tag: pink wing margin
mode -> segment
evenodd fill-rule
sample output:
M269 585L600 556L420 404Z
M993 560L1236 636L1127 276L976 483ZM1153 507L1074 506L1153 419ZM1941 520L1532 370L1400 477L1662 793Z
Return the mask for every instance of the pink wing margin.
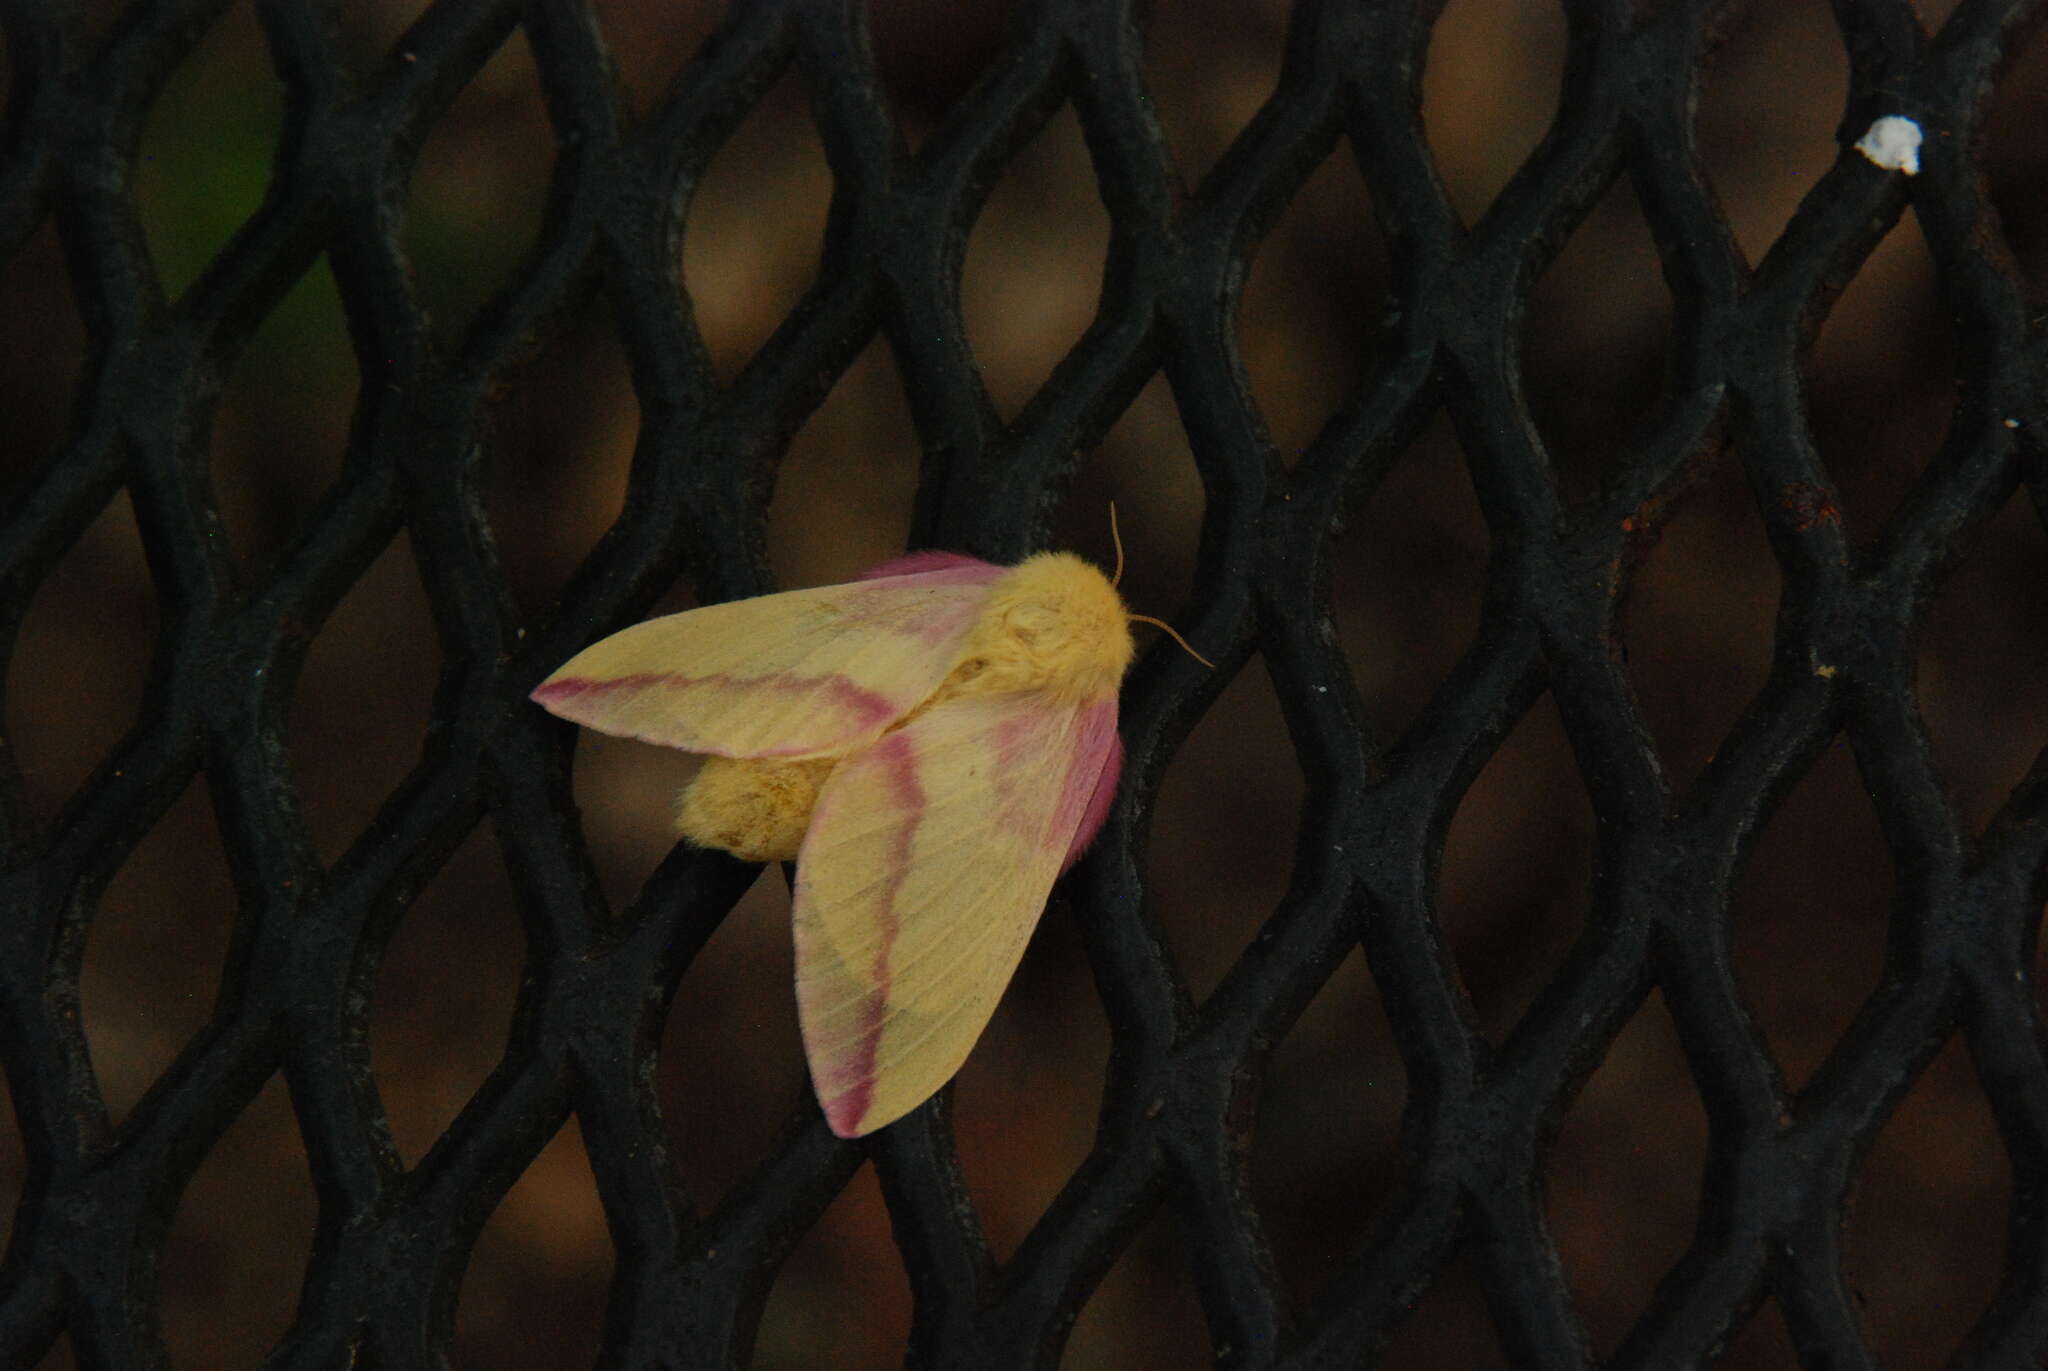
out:
M979 580L984 579L992 580L1003 572L1003 568L967 555L939 550L926 550L906 554L866 569L855 579L865 581L942 571L955 571L963 574L963 579Z
M1084 777L1094 768L1097 779L1060 868L1062 875L1076 863L1097 836L1113 804L1125 754L1117 727L1116 700L1106 702L1107 716L1106 725L1097 719L1084 720L1082 743L1076 758L1076 773ZM1103 710L1105 705L1097 705L1095 710Z

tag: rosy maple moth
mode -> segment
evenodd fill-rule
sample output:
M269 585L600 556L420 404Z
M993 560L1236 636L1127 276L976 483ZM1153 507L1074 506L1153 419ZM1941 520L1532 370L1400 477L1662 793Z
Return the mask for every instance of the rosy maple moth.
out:
M1121 767L1117 693L1134 651L1129 614L1111 579L1072 553L1040 553L1008 569L957 554L921 553L883 564L853 582L728 602L648 621L601 640L568 662L532 692L536 703L582 725L708 756L678 802L677 829L691 841L755 861L796 860L793 909L798 1011L808 1068L831 1129L842 1138L864 1135L914 1109L954 1075L990 1018L1058 876L1094 838L1112 801Z

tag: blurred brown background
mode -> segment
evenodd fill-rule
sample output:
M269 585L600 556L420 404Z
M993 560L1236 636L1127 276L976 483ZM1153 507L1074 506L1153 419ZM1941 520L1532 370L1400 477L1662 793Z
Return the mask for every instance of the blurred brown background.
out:
M1889 1365L1936 1364L1985 1305L2001 1263L2011 1171L1963 1049L1952 1042L1876 1142L1846 1243L1871 1342ZM1706 1123L1661 999L1652 996L1566 1117L1550 1175L1550 1218L1597 1351L1611 1352L1691 1233ZM1403 1072L1362 958L1353 955L1279 1049L1260 1101L1252 1176L1281 1272L1299 1301L1312 1299L1398 1185ZM1872 809L1839 742L1782 807L1738 892L1737 956L1788 1080L1804 1081L1877 981L1892 881ZM1447 842L1438 915L1487 1032L1503 1037L1580 930L1591 858L1591 811L1547 699L1513 733L1463 801ZM1255 660L1198 728L1169 770L1149 852L1153 898L1198 997L1212 987L1284 889L1302 787L1267 679ZM955 1096L965 1169L1000 1257L1008 1255L1090 1146L1108 1037L1069 913L1056 904ZM1779 577L1738 472L1726 455L1645 564L1625 622L1632 675L1672 771L1689 780L1766 674ZM417 1160L501 1053L523 951L511 890L486 826L430 887L400 931L378 984L373 1054L400 1146ZM1488 543L1449 425L1439 420L1341 536L1337 620L1374 722L1390 733L1411 719L1472 634ZM209 1013L234 909L206 795L197 784L126 865L92 931L82 995L95 1062L114 1110L125 1113ZM1535 290L1524 335L1528 398L1569 490L1585 493L1655 409L1672 312L1646 226L1625 182L1608 195ZM592 310L504 385L490 480L494 526L519 604L534 622L618 509L639 415L610 319ZM803 1093L783 887L770 871L686 977L661 1059L664 1100L686 1170L707 1203L741 1175ZM283 1088L274 1080L209 1158L185 1197L165 1261L164 1321L180 1371L253 1366L291 1320L315 1204ZM1847 289L1811 357L1811 420L1854 531L1873 532L1941 440L1951 407L1955 343L1910 214ZM1959 805L1980 826L2048 739L2048 553L2039 521L2015 503L1952 573L1923 634L1920 687L1938 758ZM1242 316L1244 360L1282 452L1298 450L1371 367L1388 266L1363 182L1341 147L1255 252ZM31 610L4 719L42 810L53 815L135 717L158 612L124 495L71 552ZM323 853L339 855L418 755L437 653L411 553L400 538L318 635L292 715L292 747ZM1016 412L1092 318L1108 231L1076 120L1063 111L1004 175L972 235L964 283L967 327L998 406ZM261 576L339 466L357 375L324 263L265 325L231 380L212 439L213 474L236 555ZM794 77L774 88L714 164L691 214L681 268L722 375L739 369L813 277L832 180ZM420 292L449 341L502 282L536 230L553 144L525 39L515 35L435 128L420 160L409 232ZM1847 61L1823 0L1747 5L1707 75L1699 119L1707 168L1753 261L1834 157ZM585 1366L596 1344L612 1250L573 1122L502 1203L462 1289L458 1367ZM250 6L239 2L175 78L147 123L140 195L153 252L174 296L260 201L281 101ZM786 587L841 580L905 542L917 447L887 348L878 341L840 382L791 450L773 506L771 561ZM1565 36L1561 12L1540 0L1451 0L1431 45L1424 115L1441 172L1468 223L1482 213L1552 116ZM864 1170L790 1259L768 1304L754 1365L779 1371L900 1365L910 1308L876 1185ZM1203 497L1168 391L1155 380L1081 469L1058 538L1106 563L1105 501L1121 512L1135 607L1172 618L1187 591ZM1149 43L1154 104L1191 185L1257 110L1277 79L1283 0L1159 0ZM49 227L0 275L0 474L17 481L60 443L84 342ZM1072 1335L1068 1368L1180 1368L1204 1363L1208 1346L1172 1219L1162 1213L1109 1274ZM1000 43L1004 5L876 0L876 40L895 110L913 144L936 124ZM592 735L576 768L585 824L618 900L664 853L677 757ZM1984 160L2012 245L2037 283L2048 266L2048 43L2036 39L2001 90ZM637 107L655 102L723 10L718 3L596 2ZM1460 1262L1429 1292L1388 1353L1399 1367L1503 1366L1475 1284ZM349 39L367 67L419 13L418 0L350 0ZM1768 1304L1722 1364L1791 1367L1781 1321ZM0 1110L0 1203L11 1207L21 1150Z

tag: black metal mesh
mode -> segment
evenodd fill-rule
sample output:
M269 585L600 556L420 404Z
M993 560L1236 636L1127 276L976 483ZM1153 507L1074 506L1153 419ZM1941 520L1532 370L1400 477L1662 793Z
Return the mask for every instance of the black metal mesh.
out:
M1218 1366L1367 1366L1448 1262L1468 1265L1511 1366L1586 1366L1592 1355L1545 1215L1544 1164L1566 1107L1653 990L1667 1005L1710 1125L1697 1231L1610 1360L1628 1368L1703 1365L1769 1297L1804 1367L1875 1365L1839 1245L1846 1197L1873 1139L1944 1043L1965 1042L2012 1167L2004 1278L1954 1364L2021 1368L2048 1357L2048 1061L2032 982L2036 925L2048 884L2048 780L2039 763L1975 835L1945 791L1916 700L1916 636L1947 568L2009 500L2048 501L2041 328L1972 161L1994 86L2037 4L1967 0L1929 37L1904 3L1837 4L1852 67L1840 156L1752 269L1699 170L1691 115L1722 6L1573 3L1560 116L1481 222L1467 232L1437 179L1417 115L1434 6L1305 0L1292 11L1280 84L1193 192L1182 194L1145 88L1141 13L1101 0L1023 5L988 72L911 155L882 99L860 5L743 0L644 119L629 116L597 23L578 3L442 0L359 80L347 77L334 6L274 0L256 6L284 92L284 135L267 199L175 304L166 303L133 196L143 117L227 0L135 4L92 39L62 0L6 0L12 84L0 234L11 253L54 220L87 330L88 368L69 435L3 512L0 595L10 646L39 585L120 491L132 502L164 613L142 717L53 823L35 816L11 756L5 765L0 1041L28 1166L0 1284L0 1365L35 1366L62 1333L84 1367L159 1366L159 1254L187 1180L269 1080L287 1083L320 1203L297 1319L267 1366L403 1368L439 1364L473 1243L495 1205L573 1114L618 1252L599 1366L744 1366L777 1268L865 1161L875 1165L914 1302L915 1366L1050 1367L1099 1280L1161 1207L1173 1216ZM1041 544L1075 468L1156 373L1167 380L1207 497L1185 632L1221 663L1212 675L1169 649L1149 652L1126 688L1127 783L1103 842L1065 884L1112 1033L1100 1129L1088 1158L998 1269L961 1179L946 1097L861 1145L834 1140L808 1102L752 1176L697 1213L650 1082L671 996L755 871L721 856L676 850L624 910L608 910L570 792L571 734L524 701L534 682L587 641L639 618L685 572L703 600L767 590L763 532L778 458L829 389L878 336L894 355L922 451L913 540L1010 560ZM1248 1154L1262 1067L1349 950L1363 946L1407 1071L1403 1186L1311 1304L1290 1307L1249 1197ZM1788 1090L1734 973L1730 902L1761 826L1837 735L1847 737L1898 875L1883 976L1805 1088ZM1482 1034L1432 918L1445 831L1473 778L1547 691L1593 805L1598 853L1583 934L1503 1043ZM1181 739L1255 653L1270 675L1307 791L1289 888L1213 993L1195 1002L1148 907L1142 855L1153 801ZM416 895L486 816L518 889L530 952L509 1048L487 1082L416 1169L400 1165L369 1066L369 1004L382 953ZM533 334L595 295L615 319L643 416L624 511L533 633L518 622L484 509L484 425ZM1398 737L1369 728L1329 614L1333 538L1438 412L1453 420L1491 543L1478 636ZM1634 574L1677 506L1713 470L1740 470L1783 579L1769 678L1695 780L1670 783L1632 688L1616 622ZM238 909L218 1008L120 1125L110 1123L79 1021L79 959L107 883L198 774L212 797ZM1634 187L1677 309L1665 401L1596 488L1568 503L1520 391L1520 328L1535 280L1621 178ZM1801 361L1836 294L1910 207L1959 340L1949 436L1875 536L1853 542L1809 433ZM286 716L311 637L401 530L418 560L443 658L419 763L338 861L319 860L286 751ZM1247 260L1319 164L1355 154L1391 252L1390 306L1372 370L1311 442L1283 460L1253 404L1236 338ZM992 184L1058 108L1077 112L1111 223L1100 313L1042 390L1006 423L981 384L958 306L965 239ZM362 382L343 472L272 565L252 573L224 549L205 451L222 384L255 330L325 253L345 308ZM822 271L797 308L729 385L717 380L678 273L680 228L699 177L766 89L796 70L836 185ZM560 145L535 250L455 344L430 332L400 235L416 153L457 92L517 29L531 48ZM1919 175L1888 174L1846 147L1874 117L1895 112L1927 130Z

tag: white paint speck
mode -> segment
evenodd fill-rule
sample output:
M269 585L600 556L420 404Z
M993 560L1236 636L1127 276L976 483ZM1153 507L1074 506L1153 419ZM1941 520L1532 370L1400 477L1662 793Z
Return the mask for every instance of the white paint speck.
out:
M2003 421L2004 425L2007 429L2018 429L2020 426L2020 421L2015 418L2008 418Z
M1877 166L1890 170L1899 170L1910 176L1917 174L1920 168L1919 151L1923 141L1923 133L1918 123L1902 116L1888 115L1876 119L1865 134L1855 145L1856 149Z

